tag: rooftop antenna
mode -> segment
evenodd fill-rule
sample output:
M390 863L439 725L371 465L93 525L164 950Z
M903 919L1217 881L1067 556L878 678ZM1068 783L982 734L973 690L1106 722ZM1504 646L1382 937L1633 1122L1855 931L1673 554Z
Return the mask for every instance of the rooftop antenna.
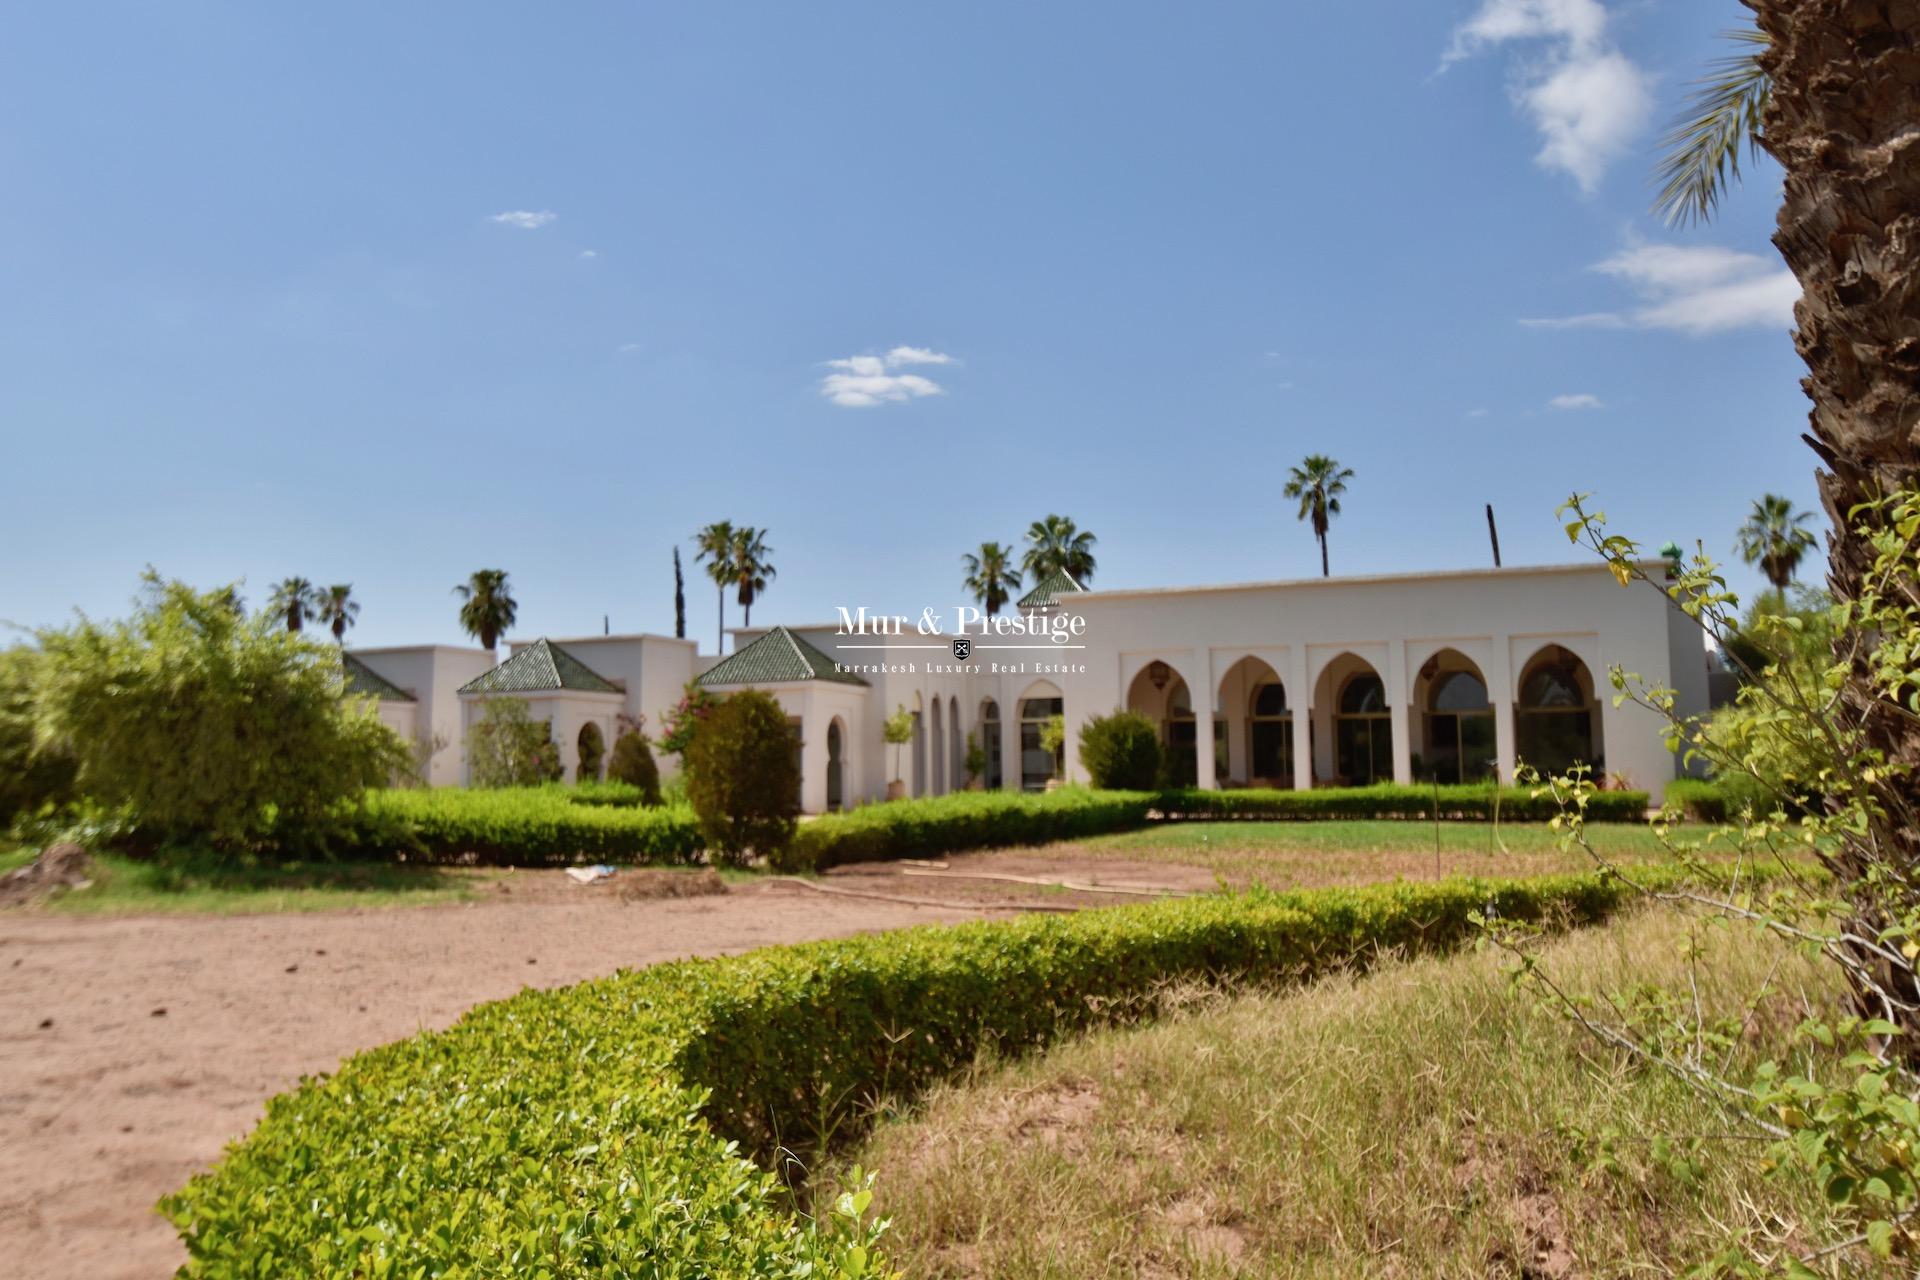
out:
M1501 557L1494 514L1491 503L1487 503L1485 508L1494 565L1497 568L1501 567Z
M603 613L603 635L610 635L610 616Z

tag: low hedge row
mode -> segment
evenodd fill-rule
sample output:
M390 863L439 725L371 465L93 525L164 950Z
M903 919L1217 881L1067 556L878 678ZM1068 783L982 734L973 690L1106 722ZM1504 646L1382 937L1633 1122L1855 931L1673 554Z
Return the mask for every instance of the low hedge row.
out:
M366 798L361 852L373 852L389 841L409 848L409 855L426 861L528 866L563 865L597 861L696 861L704 845L691 810L683 806L635 807L593 800L577 804L566 787L499 789L446 788L373 791Z
M1501 820L1536 821L1553 818L1560 810L1550 794L1535 795L1532 788L1470 784L1431 786L1385 784L1366 787L1323 788L1308 790L1242 789L1166 791L1158 794L1153 807L1165 818L1303 820L1350 819L1434 819L1436 809L1441 820L1487 821L1497 814ZM1590 796L1585 815L1589 821L1642 821L1649 806L1649 793L1638 791L1601 791Z
M1665 793L1665 806L1695 821L1717 823L1727 821L1737 810L1737 806L1730 804L1725 789L1715 782L1703 779L1688 778L1675 780L1667 785Z
M963 792L936 798L896 801L823 816L802 824L781 864L787 869L824 868L845 863L1015 845L1040 844L1135 828L1146 823L1153 800L1151 793L1100 791L1068 786L1052 792L1030 794L998 791Z
M661 966L479 1007L452 1027L355 1056L330 1078L313 1079L269 1102L265 1119L215 1167L160 1203L187 1246L186 1277L586 1276L853 1277L879 1273L868 1237L830 1214L826 1225L803 1224L787 1215L775 1178L739 1156L805 1146L883 1096L904 1097L969 1064L987 1046L1010 1053L1039 1047L1072 1030L1147 1013L1169 979L1281 982L1368 960L1387 946L1418 953L1452 947L1471 933L1470 914L1490 909L1507 918L1598 920L1631 891L1597 874L1521 881L1447 883L1187 899L1073 915L911 930Z

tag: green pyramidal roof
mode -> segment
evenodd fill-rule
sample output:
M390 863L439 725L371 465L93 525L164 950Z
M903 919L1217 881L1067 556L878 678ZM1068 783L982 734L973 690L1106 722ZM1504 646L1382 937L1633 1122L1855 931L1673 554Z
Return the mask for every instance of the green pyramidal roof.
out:
M1063 569L1056 571L1041 581L1016 603L1016 609L1049 608L1060 596L1082 592L1087 590Z
M804 639L783 627L776 627L723 660L697 678L701 686L769 684L818 680L862 686L869 683L854 673L838 671L835 660Z
M566 690L603 693L620 692L615 686L558 645L542 638L516 652L504 662L461 687L460 693L510 693Z
M342 652L342 662L345 679L345 690L348 694L373 698L383 701L418 701L414 697L393 684L351 653Z

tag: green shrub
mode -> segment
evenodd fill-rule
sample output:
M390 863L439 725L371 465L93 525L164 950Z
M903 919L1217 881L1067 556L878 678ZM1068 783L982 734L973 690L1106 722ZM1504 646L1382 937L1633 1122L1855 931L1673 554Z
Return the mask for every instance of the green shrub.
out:
M60 747L36 742L34 680L44 662L38 649L17 645L0 651L0 832L4 832L17 819L33 817L49 807L62 807L77 799L74 787L77 765L71 753Z
M343 698L343 672L335 648L288 632L271 617L247 618L235 609L231 591L200 592L148 572L131 618L103 624L84 618L67 628L43 630L35 699L46 736L73 753L79 791L106 806L133 813L146 837L234 848L303 847L324 844L350 817L351 800L409 767L409 751L362 700Z
M693 813L684 807L639 807L637 792L626 803L605 783L582 796L579 788L560 787L484 789L451 788L384 790L369 793L363 807L363 828L351 851L361 857L390 856L396 846L410 858L441 863L534 866L571 865L586 862L695 862L704 843Z
M751 852L776 860L788 847L795 831L800 780L794 733L785 711L771 695L748 689L725 698L705 716L687 751L688 795L715 860L744 865Z
M467 762L473 787L481 788L529 787L560 779L562 770L548 720L533 719L523 699L508 696L486 698L466 737Z
M1620 882L1598 874L1507 882L1473 881L1189 899L1059 916L911 930L665 965L477 1007L452 1027L363 1053L269 1102L265 1119L216 1166L161 1202L189 1252L182 1276L585 1276L846 1277L885 1274L869 1238L845 1223L816 1230L789 1217L772 1176L742 1161L733 1143L766 1157L781 1143L803 1151L838 1124L844 1136L879 1097L904 1098L975 1061L984 1050L1019 1054L1091 1025L1149 1015L1171 979L1291 982L1392 951L1439 952L1470 937L1480 911L1511 919L1593 921L1634 895Z
M1079 760L1088 772L1092 784L1096 789L1151 790L1158 785L1162 760L1159 727L1155 721L1140 712L1115 710L1111 715L1092 717L1081 726L1079 738Z
M846 863L925 855L989 847L1049 843L1134 828L1146 823L1152 793L1102 792L1066 786L1049 793L975 792L865 806L851 811L820 816L801 826L783 863L784 868L825 868Z
M641 803L654 807L662 803L659 771L647 737L638 730L629 730L616 738L607 772L608 781L628 784L638 790Z
M1382 784L1366 787L1312 789L1307 791L1266 789L1205 790L1179 789L1160 792L1153 806L1166 819L1250 819L1273 820L1371 819L1434 820L1436 807L1441 820L1488 821L1497 813L1501 821L1543 821L1555 816L1559 809L1549 794L1536 795L1528 788L1496 788L1490 784L1463 784L1432 786ZM1647 792L1611 791L1593 794L1586 813L1589 821L1644 821L1649 801Z
M626 782L610 779L597 782L578 783L564 790L565 799L574 804L631 808L642 806L646 794L638 787Z
M1714 781L1694 778L1681 778L1668 783L1665 790L1664 805L1678 811L1687 818L1695 821L1717 823L1726 821L1730 815L1725 789Z

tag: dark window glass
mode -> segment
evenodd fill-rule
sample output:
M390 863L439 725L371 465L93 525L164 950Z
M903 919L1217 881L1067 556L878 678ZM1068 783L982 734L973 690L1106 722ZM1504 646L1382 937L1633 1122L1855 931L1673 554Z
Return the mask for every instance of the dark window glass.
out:
M1521 703L1523 707L1546 708L1573 708L1583 706L1585 701L1580 692L1578 684L1571 671L1548 667L1537 670L1528 677L1523 687Z
M1382 682L1379 677L1371 675L1360 675L1350 680L1342 691L1340 707L1341 713L1350 715L1380 713L1387 711Z
M1276 682L1268 682L1259 686L1254 696L1253 713L1257 717L1286 715L1287 709L1284 686Z
M1490 708L1486 687L1477 675L1464 671L1456 671L1439 676L1433 687L1430 706L1437 711L1484 711Z

